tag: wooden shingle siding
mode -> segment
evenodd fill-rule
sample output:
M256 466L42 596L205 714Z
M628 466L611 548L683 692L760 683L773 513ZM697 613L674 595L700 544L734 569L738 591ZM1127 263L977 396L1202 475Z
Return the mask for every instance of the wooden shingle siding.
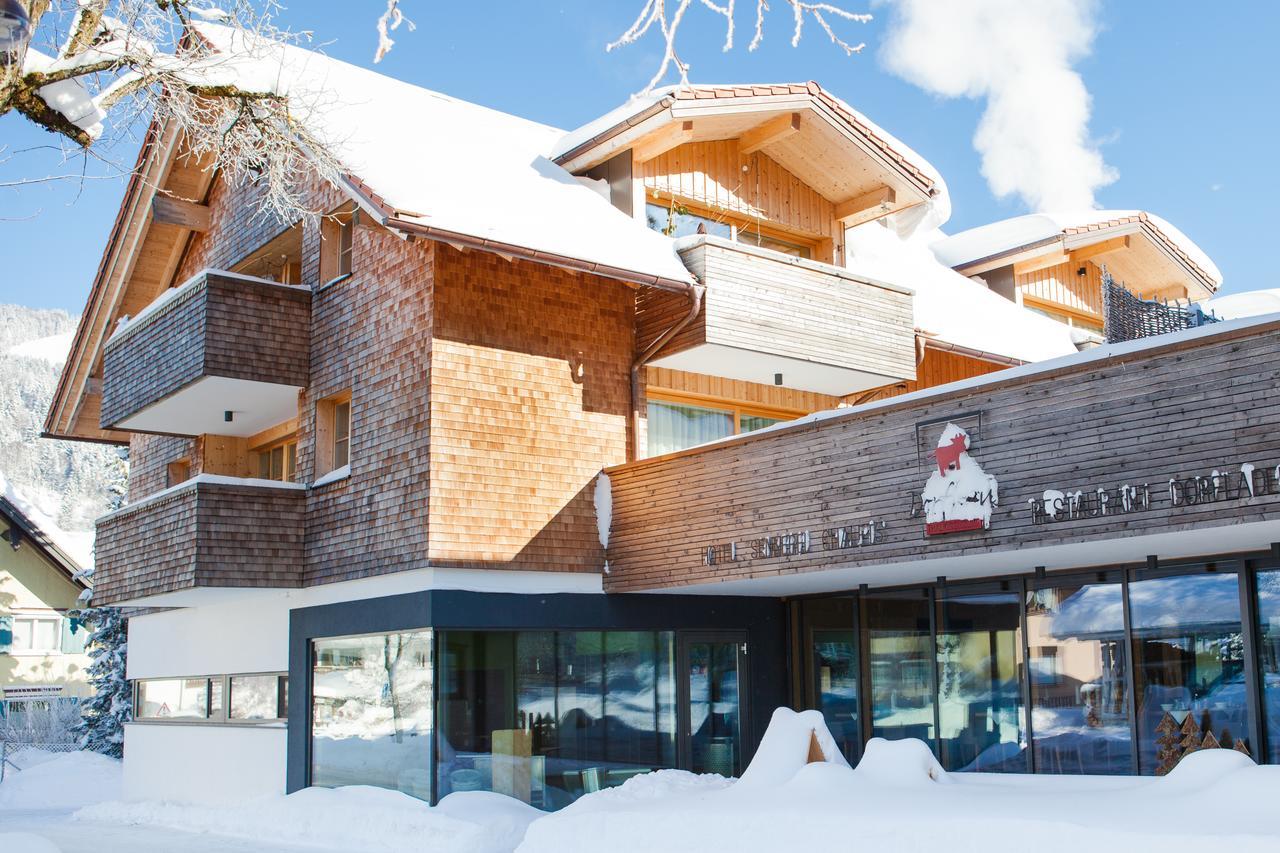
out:
M601 467L625 460L630 405L629 372L634 353L632 290L618 282L479 252L464 253L438 246L431 370L430 560L441 565L559 571L598 571L603 563L592 500L595 477Z
M309 376L310 290L290 288L209 272L154 313L139 320L105 348L101 425L113 426L204 376L217 376L305 387Z
M1068 491L1148 484L1153 492L1167 490L1170 478L1222 472L1237 477L1243 462L1267 469L1280 463L1280 440L1274 426L1280 411L1275 389L1280 378L1280 323L1183 341L976 388L889 403L808 424L610 469L614 505L606 590L632 591L925 559L1185 530L1208 524L1225 525L1275 518L1280 496L1272 495L1171 508L1163 500L1147 511L1043 524L1033 523L1029 502L1050 489ZM1000 500L989 530L925 537L923 518L912 516L912 496L920 493L934 462L916 454L917 426L977 414L982 427L970 453L999 483ZM886 524L878 543L841 551L703 565L703 550L711 544L872 521Z
M277 489L192 481L187 485L99 521L96 538L94 604L101 605L195 587L298 587L302 583L304 491L296 489Z

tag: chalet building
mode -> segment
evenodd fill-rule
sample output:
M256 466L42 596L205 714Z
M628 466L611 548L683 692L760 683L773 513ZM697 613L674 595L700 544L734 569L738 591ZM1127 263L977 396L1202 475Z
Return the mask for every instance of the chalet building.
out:
M749 759L774 706L820 707L851 758L870 736L923 738L951 769L1073 773L1157 773L1169 760L1166 713L1187 745L1212 737L1274 761L1280 577L1275 382L1280 363L1276 317L1227 322L1172 336L1079 351L1071 328L936 260L928 237L950 212L943 178L917 154L817 84L702 87L655 92L568 133L411 86L292 47L245 61L298 94L309 86L332 95L311 125L349 171L338 185L307 189L319 220L274 225L253 214L259 188L210 173L164 125L153 127L116 221L46 425L52 436L129 444L129 503L98 521L96 602L140 609L130 621L129 676L136 681L136 721L127 728L125 772L129 795L213 801L315 785L375 784L431 800L459 790L495 790L548 809L658 767L736 774ZM1146 268L1145 232L1126 232L1136 274ZM237 55L224 30L200 25L211 48ZM1195 259L1199 250L1163 226L1160 236Z

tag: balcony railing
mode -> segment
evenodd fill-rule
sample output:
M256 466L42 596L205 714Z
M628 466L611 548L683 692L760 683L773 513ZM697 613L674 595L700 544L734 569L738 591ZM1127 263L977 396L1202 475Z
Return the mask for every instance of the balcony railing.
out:
M101 518L97 524L93 604L104 605L164 595L179 604L176 594L209 587L300 587L303 560L305 489L299 484L205 476L194 478Z
M296 415L297 394L309 381L310 290L226 272L203 271L179 287L166 291L112 336L104 350L101 425L105 428L180 435L219 434L246 437Z
M911 290L860 277L840 268L702 234L677 242L681 259L706 288L701 315L675 336L650 363L655 366L840 396L915 378L914 328ZM684 307L679 297L657 292L642 295L637 305L637 337L641 350L680 317Z

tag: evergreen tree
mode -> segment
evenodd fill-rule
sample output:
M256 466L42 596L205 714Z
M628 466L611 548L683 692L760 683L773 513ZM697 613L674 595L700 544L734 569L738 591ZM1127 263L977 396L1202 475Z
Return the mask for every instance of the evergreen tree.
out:
M132 719L132 692L126 676L127 620L118 608L100 607L72 611L71 615L91 630L87 649L92 661L87 670L90 683L95 689L94 695L82 701L81 720L76 729L82 748L120 759L123 755L124 725Z

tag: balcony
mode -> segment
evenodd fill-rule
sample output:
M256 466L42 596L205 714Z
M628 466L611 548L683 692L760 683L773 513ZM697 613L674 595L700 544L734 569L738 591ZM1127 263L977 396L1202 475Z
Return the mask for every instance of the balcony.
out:
M297 395L309 380L310 290L237 274L205 270L178 287L166 291L113 335L104 348L101 423L102 428L190 436L208 433L246 437L297 415Z
M648 363L654 366L840 396L915 378L915 348L911 290L856 276L840 268L706 235L678 240L677 246L683 262L706 287L703 311ZM655 292L642 295L637 305L637 337L641 350L682 316L687 303L671 294Z
M303 563L305 489L298 485L203 475L151 496L102 518L97 522L94 605L103 605L147 599L148 606L191 604L201 600L194 590L212 588L300 587Z

